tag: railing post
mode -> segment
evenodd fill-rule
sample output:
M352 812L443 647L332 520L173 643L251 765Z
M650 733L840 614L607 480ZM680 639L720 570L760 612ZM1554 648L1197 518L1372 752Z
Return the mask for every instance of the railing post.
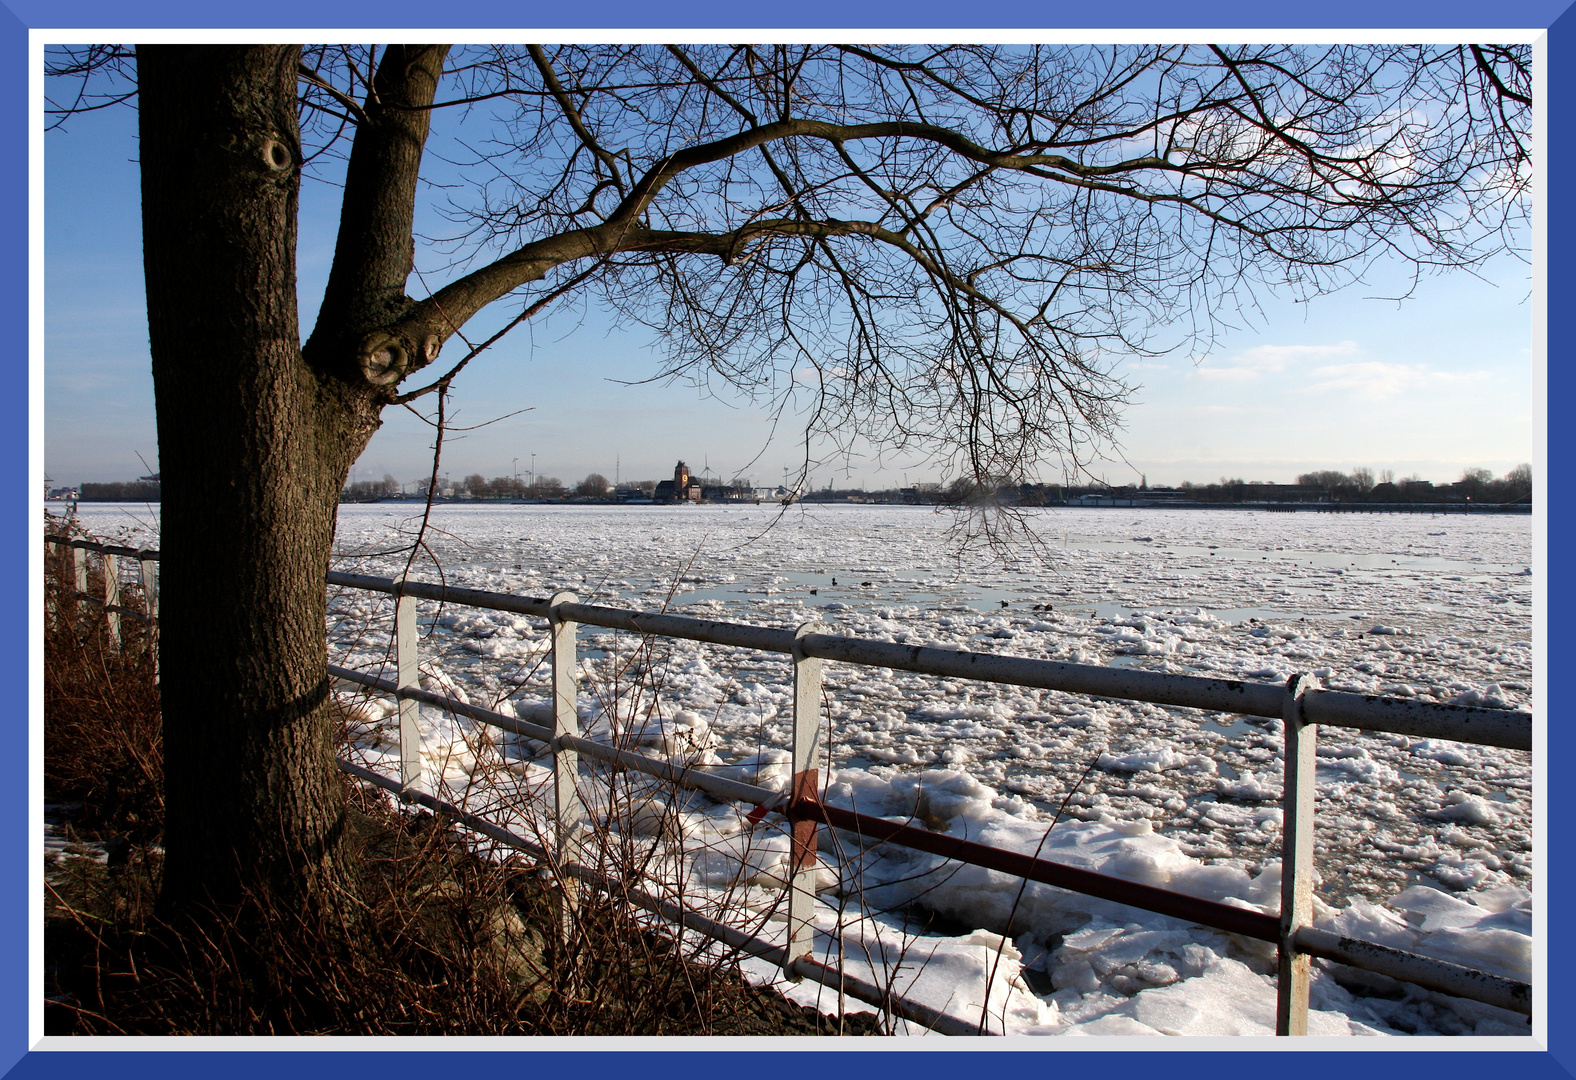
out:
M818 623L809 622L797 627L792 656L794 679L792 781L787 814L791 837L786 960L782 971L790 981L800 980L793 967L798 959L812 955L813 948L813 911L817 857L817 820L799 815L805 804L818 801L818 741L822 687L822 660L805 654L802 643L806 636L822 631Z
M159 597L159 564L152 551L144 549L139 551L138 555L146 612L148 619L147 640L152 662L155 680L158 680L159 666L158 629Z
M144 549L138 552L139 564L147 614L151 622L157 621L159 606L159 564L152 551Z
M1297 673L1288 680L1283 714L1284 764L1281 905L1278 950L1276 1035L1307 1035L1311 957L1296 948L1293 940L1297 931L1311 924L1314 869L1314 818L1316 767L1316 726L1304 721L1304 694L1318 686L1312 675Z
M104 576L103 595L109 648L118 652L121 643L120 624L120 612L111 609L120 604L119 572L119 558L105 551L102 555Z
M61 564L62 546L52 541L46 541L46 583L49 578L49 563ZM47 594L46 609L51 615L59 611L58 593L56 594ZM63 576L64 566L60 564L57 573Z
M549 599L549 620L552 648L553 724L554 739L552 743L555 803L557 876L560 893L560 920L564 943L569 944L573 937L578 897L578 879L566 871L569 865L582 863L580 827L585 815L578 788L578 753L560 742L565 737L579 737L578 708L578 665L576 643L577 624L562 617L561 605L576 603L576 595L570 591L558 591Z
M416 597L396 593L395 634L396 683L400 690L419 689L419 669ZM419 725L420 705L416 700L400 696L398 703L400 760L400 779L403 790L408 794L420 789L423 784Z
M70 567L70 576L76 593L85 595L87 588L87 568L82 549L71 543L67 543L67 550Z

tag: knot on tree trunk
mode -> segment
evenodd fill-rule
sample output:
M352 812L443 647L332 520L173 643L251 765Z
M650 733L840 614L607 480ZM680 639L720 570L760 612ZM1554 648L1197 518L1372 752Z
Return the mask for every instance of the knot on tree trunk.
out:
M371 385L391 388L409 373L427 365L437 358L442 344L440 337L434 333L410 335L380 330L371 332L364 337L358 352L359 365L363 376Z
M391 386L397 383L409 369L409 353L404 343L386 332L378 331L367 335L363 340L359 353L361 370L368 382L378 386Z

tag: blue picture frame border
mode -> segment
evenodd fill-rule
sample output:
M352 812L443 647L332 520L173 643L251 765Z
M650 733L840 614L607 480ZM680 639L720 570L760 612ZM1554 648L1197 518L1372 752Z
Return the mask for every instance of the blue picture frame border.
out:
M1482 27L1488 14L1497 27L1548 29L1547 171L1548 415L1556 418L1572 401L1571 318L1558 298L1576 296L1576 266L1569 255L1576 236L1576 14L1566 13L1568 0L1507 0L1493 6L1449 0L1366 3L1338 0L1313 10L1241 0L1211 0L1183 8L1156 0L1132 0L1119 5L1050 5L1041 0L1008 0L970 9L929 0L814 0L771 11L713 0L657 5L616 0L572 9L576 19L557 18L558 6L533 24L546 30L636 27L703 28L958 27L964 20L991 28L1134 29L1175 26L1181 14L1192 27L1279 29L1368 29ZM500 1068L480 1051L369 1051L348 1062L343 1050L221 1051L29 1051L29 874L14 871L11 886L0 890L0 1070L6 1077L205 1076L221 1072L231 1080L272 1077L285 1068L302 1077L339 1075L340 1071ZM317 28L433 26L434 7L409 1L284 0L261 7L216 8L193 0L145 2L11 0L0 6L0 115L1 145L28 146L28 33L31 28ZM1424 1072L1510 1070L1529 1078L1567 1078L1576 1064L1576 1044L1561 1018L1576 1016L1576 1003L1564 977L1547 981L1548 1051L1492 1051L1447 1061L1436 1051L1340 1051L1339 1066L1356 1080L1389 1078L1401 1069ZM645 1052L638 1060L620 1051L588 1048L533 1051L559 1060L533 1060L526 1067L638 1073L640 1080L687 1079L700 1069L757 1069L783 1063L760 1058L792 1051L722 1049ZM12 166L0 173L0 325L28 325L28 170ZM1570 571L1559 566L1564 537L1570 536L1573 479L1559 463L1575 461L1572 428L1549 423L1543 495L1549 541L1547 611L1555 614L1572 595ZM1573 937L1567 925L1572 844L1561 807L1550 805L1538 873L1547 879L1548 971L1569 971ZM1171 1051L1166 1071L1192 1077L1265 1068L1298 1080L1332 1064L1322 1054L1225 1051ZM28 866L30 802L38 797L24 752L6 757L0 791L0 860L16 869ZM30 686L29 642L40 613L31 609L26 569L0 599L0 681L14 688ZM966 1066L955 1054L1035 1053L1039 1051L880 1051L828 1049L809 1066L942 1076ZM30 465L3 513L17 527L0 531L2 564L27 569L30 533L40 525ZM482 0L442 12L467 27L515 26L539 12L504 0ZM28 396L6 394L0 444L12 463L29 460ZM1570 760L1576 743L1564 702L1543 702L1549 763ZM1550 616L1546 651L1551 687L1562 673L1557 658L1576 645L1576 630ZM11 386L31 385L26 349L13 349L0 366L12 372ZM1083 1062L1043 1058L1027 1068L1083 1067Z

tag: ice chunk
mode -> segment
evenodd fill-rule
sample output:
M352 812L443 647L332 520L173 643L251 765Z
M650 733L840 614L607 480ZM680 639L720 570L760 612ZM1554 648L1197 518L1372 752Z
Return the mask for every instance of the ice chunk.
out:
M1470 824L1483 825L1498 825L1501 820L1499 813L1487 799L1457 790L1453 790L1445 796L1445 806L1438 810L1432 812L1430 816L1440 820L1458 821Z
M767 749L730 763L712 766L706 769L707 774L751 784L778 792L786 791L792 777L792 756L790 752L782 749Z
M1182 753L1169 746L1151 746L1125 754L1117 755L1102 753L1097 760L1097 766L1105 772L1160 772L1165 770L1181 768L1194 762L1194 756Z
M1474 925L1488 913L1484 909L1442 891L1418 884L1405 890L1389 900L1389 905L1402 911L1409 923L1425 931Z

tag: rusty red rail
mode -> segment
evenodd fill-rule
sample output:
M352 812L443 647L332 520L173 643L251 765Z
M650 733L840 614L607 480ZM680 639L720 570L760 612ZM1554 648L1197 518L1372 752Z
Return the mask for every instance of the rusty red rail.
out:
M786 813L791 822L816 821L870 840L894 843L956 861L990 869L1259 940L1277 942L1280 931L1277 916L1191 896L951 836L935 833L926 829L809 800L798 800L791 804Z

